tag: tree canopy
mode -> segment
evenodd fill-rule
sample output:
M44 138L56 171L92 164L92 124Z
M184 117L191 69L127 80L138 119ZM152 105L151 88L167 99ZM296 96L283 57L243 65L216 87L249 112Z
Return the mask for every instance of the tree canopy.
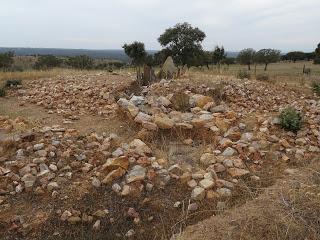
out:
M315 53L314 64L320 64L320 42L315 50Z
M255 55L255 60L258 64L259 63L265 64L265 69L264 69L266 72L268 64L273 63L274 63L280 60L281 52L280 50L272 49L260 49Z
M316 57L317 55L319 58L320 54L320 42L315 50Z
M251 48L247 48L240 51L237 57L237 61L241 64L246 65L248 66L248 70L250 70L250 65L254 63L256 51L255 50Z
M144 43L136 41L130 44L124 44L123 47L124 50L127 55L132 59L132 63L137 66L139 66L143 64L146 56L147 56L147 54L145 50L145 46Z
M284 59L295 62L301 60L305 60L307 58L306 53L299 51L295 51L291 52L288 52L284 57Z
M219 47L220 46L216 46L212 54L212 59L214 64L216 64L220 65L222 60L226 58L226 54L223 46Z
M190 24L185 22L186 23L180 23L171 28L166 29L164 33L158 38L159 43L170 51L175 62L179 65L184 65L190 63L201 50L202 52L202 48L201 44L205 37L206 37L205 33L196 27L192 27Z

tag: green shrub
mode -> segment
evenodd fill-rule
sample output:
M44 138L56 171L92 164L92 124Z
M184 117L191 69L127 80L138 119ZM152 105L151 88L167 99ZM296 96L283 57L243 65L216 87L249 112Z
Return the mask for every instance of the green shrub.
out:
M237 78L242 79L246 79L244 78L250 79L251 77L251 75L248 71L244 70L239 70L238 75L237 73Z
M67 62L67 66L68 65L74 68L82 70L87 69L92 69L94 66L94 62L93 58L90 57L85 55L78 55L80 56L70 57L69 58Z
M63 61L59 58L55 56L51 55L43 55L45 56L40 56L35 63L33 67L35 69L41 70L50 69L52 68L61 66L62 62Z
M320 96L320 81L316 81L318 82L313 82L312 84L312 88L315 93Z
M10 79L12 80L7 80L5 84L5 87L17 87L17 86L22 84L22 80L20 79Z
M314 64L320 64L320 55L318 58L317 56L314 60Z
M6 94L6 92L4 88L0 88L0 97L4 97Z
M269 78L268 74L258 74L256 77L257 80L262 81L268 81L269 79Z
M291 107L288 107L282 111L279 117L280 119L280 124L282 128L295 132L296 132L301 129L303 122L301 113L299 112L295 109Z

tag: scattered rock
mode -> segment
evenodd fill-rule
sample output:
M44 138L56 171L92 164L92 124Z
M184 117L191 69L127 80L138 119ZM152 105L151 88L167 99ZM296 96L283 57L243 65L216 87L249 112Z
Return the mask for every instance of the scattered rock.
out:
M196 200L203 200L205 197L206 193L204 188L200 187L195 187L192 192L191 195L191 199Z

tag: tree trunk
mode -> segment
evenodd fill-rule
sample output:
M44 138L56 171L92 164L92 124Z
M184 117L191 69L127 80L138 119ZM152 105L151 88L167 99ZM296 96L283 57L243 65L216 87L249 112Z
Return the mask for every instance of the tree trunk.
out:
M266 62L265 66L264 71L267 71L268 62L267 64Z
M248 69L250 72L251 68L250 64L248 64L248 65Z
M254 68L255 78L256 76L257 64L255 64L255 70Z

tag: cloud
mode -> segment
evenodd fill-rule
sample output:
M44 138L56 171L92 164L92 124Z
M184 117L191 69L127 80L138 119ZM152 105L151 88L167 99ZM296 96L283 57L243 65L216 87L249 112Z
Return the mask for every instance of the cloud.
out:
M0 46L86 48L97 49L120 48L123 43L137 40L145 42L147 49L159 49L160 45L157 41L158 36L167 28L177 23L186 21L206 32L207 37L204 43L204 48L211 49L217 44L223 44L227 50L236 50L251 47L256 49L270 47L284 50L313 50L320 39L320 33L318 29L319 18L320 0L211 0L123 0L27 0L23 1L17 0L10 0L1 2L0 15L0 27L1 31Z

